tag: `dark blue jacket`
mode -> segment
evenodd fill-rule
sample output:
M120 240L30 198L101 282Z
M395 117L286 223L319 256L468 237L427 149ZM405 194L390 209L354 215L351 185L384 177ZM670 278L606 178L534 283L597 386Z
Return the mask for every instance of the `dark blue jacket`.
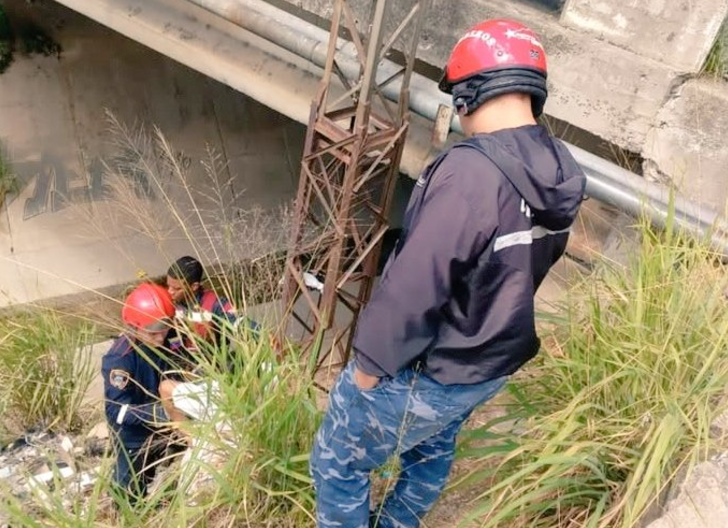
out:
M226 323L230 325L237 326L242 323L251 331L256 333L260 330L258 324L245 316L240 315L230 301L224 297L218 296L214 291L200 287L196 293L194 301L181 303L176 305L175 320L183 325L187 325L196 334L201 338L216 341L219 337L221 326Z
M102 372L104 383L106 417L110 427L117 435L122 444L128 448L139 448L154 431L155 416L163 416L158 391L161 375L169 367L158 352L137 341L133 341L126 336L121 336L114 343L109 351L102 358Z
M353 345L359 367L370 375L389 376L419 360L429 375L442 384L472 384L511 374L537 353L540 343L535 331L534 294L549 270L564 252L570 227L582 201L586 178L565 146L539 126L527 126L480 135L460 142L441 154L424 172L413 191L405 217L403 233L370 300L360 317Z
M176 305L175 321L178 325L178 330L186 327L186 331L179 332L172 340L172 356L175 370L195 370L199 365L198 348L192 336L218 345L223 332L223 326L230 326L237 327L242 324L251 334L254 339L259 335L260 327L256 322L246 316L240 315L229 300L224 297L219 296L212 290L201 288L197 291L193 301L184 302Z

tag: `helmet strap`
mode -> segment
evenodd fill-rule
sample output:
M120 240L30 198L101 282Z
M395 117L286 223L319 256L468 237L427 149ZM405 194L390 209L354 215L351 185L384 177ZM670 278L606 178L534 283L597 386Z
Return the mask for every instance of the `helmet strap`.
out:
M547 95L546 77L540 72L524 68L510 68L500 70L480 73L452 86L453 103L459 115L469 115L476 111L483 103L497 96L509 93L526 93L531 95L533 117L538 117L542 114Z

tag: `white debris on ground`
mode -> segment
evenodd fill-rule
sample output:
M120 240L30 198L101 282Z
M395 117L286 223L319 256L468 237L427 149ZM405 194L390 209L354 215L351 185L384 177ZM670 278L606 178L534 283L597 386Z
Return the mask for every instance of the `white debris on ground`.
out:
M97 479L101 460L106 450L107 439L94 434L85 438L41 432L28 434L0 448L0 485L22 502L37 503L49 500L49 493L61 489L63 503L70 506L76 498L92 489ZM0 527L6 526L8 520L0 509Z
M55 502L60 498L64 507L70 509L90 493L100 474L102 460L106 454L108 446L108 429L104 422L93 427L87 435L76 437L46 433L29 433L0 448L0 488L12 494L29 511L38 506L51 506L51 491ZM150 488L150 492L162 485L169 478L183 478L178 484L183 486L192 505L205 491L215 487L214 471L222 467L230 454L236 447L230 437L231 431L228 423L221 419L214 427L214 434L207 440L192 439L191 446L162 466ZM7 513L0 506L0 528L9 528Z

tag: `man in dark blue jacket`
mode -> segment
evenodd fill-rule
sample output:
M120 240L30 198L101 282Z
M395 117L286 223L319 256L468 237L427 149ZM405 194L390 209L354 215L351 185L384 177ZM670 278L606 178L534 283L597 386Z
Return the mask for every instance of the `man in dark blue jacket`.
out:
M569 230L582 200L586 179L567 149L536 123L546 100L546 59L542 45L531 30L512 20L489 20L472 28L455 45L440 86L452 95L466 137L436 158L417 181L405 217L403 233L359 322L354 342L355 358L342 373L331 393L328 412L315 440L311 469L317 493L318 527L355 528L417 528L445 487L453 459L456 436L474 408L493 397L504 385L508 377L536 355L540 345L534 325L534 293L565 249ZM369 474L393 455L400 456L401 472L395 486L380 506L369 512Z
M167 291L160 286L153 284L141 284L127 297L122 310L122 318L127 328L101 360L105 395L105 412L112 434L112 442L116 458L113 480L121 492L127 494L133 503L145 495L148 485L154 477L157 465L166 446L166 440L156 434L168 421L159 397L159 387L162 373L169 369L165 356L169 348L168 338L174 314L174 307Z

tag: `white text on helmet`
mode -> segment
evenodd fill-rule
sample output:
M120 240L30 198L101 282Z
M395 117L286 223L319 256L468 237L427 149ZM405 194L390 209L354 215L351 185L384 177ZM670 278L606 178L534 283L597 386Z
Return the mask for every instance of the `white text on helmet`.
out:
M522 32L510 29L505 32L507 38L514 38L529 41L533 45L543 49L542 45L534 36L527 33Z
M458 44L463 41L472 38L479 39L485 42L488 46L492 46L496 44L496 40L490 33L479 30L471 30L464 35L458 42Z

